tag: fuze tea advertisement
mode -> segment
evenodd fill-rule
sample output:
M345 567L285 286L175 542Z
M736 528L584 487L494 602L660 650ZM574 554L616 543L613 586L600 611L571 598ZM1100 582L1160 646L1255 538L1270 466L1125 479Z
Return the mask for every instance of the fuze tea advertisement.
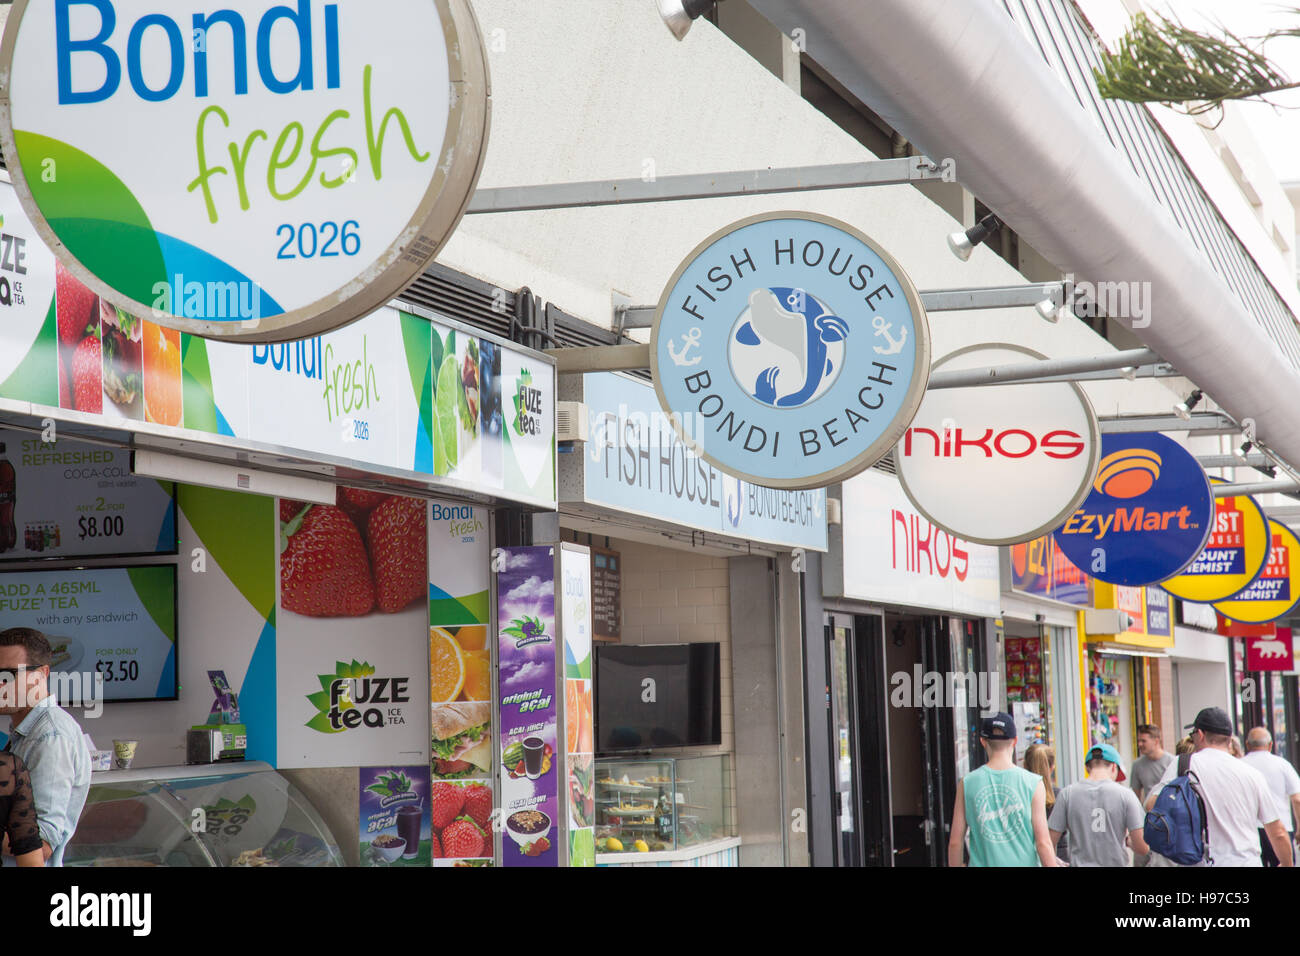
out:
M346 324L397 292L424 267L453 230L474 185L488 132L487 77L477 25L465 0L295 0L241 0L219 5L143 0L17 1L9 18L0 57L5 78L2 145L28 212L74 273L126 312L150 316L175 330L249 341L296 339Z
M63 439L47 444L31 433L0 429L0 560L164 553L175 553L177 542L173 484L131 474L130 452Z
M426 509L424 500L340 487L334 506L279 499L280 570L276 649L277 679L278 766L284 767L372 766L379 759L400 766L423 762L427 744L427 550Z
M359 771L359 808L360 860L361 866L430 866L430 830L429 779L427 766L417 765L398 767L362 767Z
M50 672L82 675L81 693L88 700L94 678L102 678L105 701L177 698L176 655L176 568L172 564L136 567L0 573L0 619L6 627L31 627L46 634L54 651Z
M501 778L502 862L504 866L558 866L558 842L564 832L559 817L558 787L564 764L557 754L557 643L555 609L555 548L541 546L501 549L502 566L497 576L500 743L502 754Z

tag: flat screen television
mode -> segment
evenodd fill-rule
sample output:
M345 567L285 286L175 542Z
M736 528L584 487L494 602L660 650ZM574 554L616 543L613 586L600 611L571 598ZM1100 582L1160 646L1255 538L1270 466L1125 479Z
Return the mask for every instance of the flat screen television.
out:
M45 634L54 652L51 662L51 689L64 705L81 707L77 700L91 700L96 675L102 678L102 700L107 702L177 700L177 567L173 564L139 566L0 572L0 620L4 627L31 627Z
M598 645L595 664L596 747L601 754L721 744L720 695L720 645L714 642L665 645Z

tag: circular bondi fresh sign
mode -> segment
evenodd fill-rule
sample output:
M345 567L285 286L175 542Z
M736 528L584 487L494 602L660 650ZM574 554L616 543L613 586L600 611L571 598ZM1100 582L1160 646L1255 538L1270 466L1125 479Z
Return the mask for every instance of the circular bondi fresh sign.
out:
M819 487L858 474L889 452L916 413L928 382L930 345L926 315L912 282L892 257L861 232L839 221L809 213L781 212L749 217L707 238L676 271L658 304L651 341L651 360L657 396L681 437L708 461L727 473L768 487L794 489Z
M0 48L0 137L19 196L41 236L76 276L119 308L163 325L210 338L253 342L290 340L336 328L381 306L420 273L453 232L475 188L490 125L487 68L477 23L466 0L225 0L217 4L188 0L16 0Z

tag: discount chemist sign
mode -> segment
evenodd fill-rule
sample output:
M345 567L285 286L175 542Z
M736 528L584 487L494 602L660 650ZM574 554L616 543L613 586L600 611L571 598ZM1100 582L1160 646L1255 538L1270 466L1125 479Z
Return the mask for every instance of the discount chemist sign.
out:
M361 316L391 298L425 267L455 228L477 181L488 130L487 73L478 27L466 0L296 0L190 0L160 4L152 0L16 0L0 51L0 136L20 197L42 237L78 277L123 310L193 334L229 340L281 341L329 330Z

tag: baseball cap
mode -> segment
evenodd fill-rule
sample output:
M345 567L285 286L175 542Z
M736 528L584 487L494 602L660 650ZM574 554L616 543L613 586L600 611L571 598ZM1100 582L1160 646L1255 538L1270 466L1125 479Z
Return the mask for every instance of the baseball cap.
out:
M1208 707L1201 710L1191 724L1184 726L1185 730L1199 729L1204 732L1225 735L1232 735L1233 730L1231 722L1227 714L1221 707Z
M1123 782L1126 778L1120 756L1116 749L1108 744L1098 744L1089 748L1085 755L1085 764L1098 757L1116 765L1118 773L1116 781Z
M982 718L980 726L980 737L987 739L1015 739L1018 734L1012 717L1006 713L1000 712L988 717Z

